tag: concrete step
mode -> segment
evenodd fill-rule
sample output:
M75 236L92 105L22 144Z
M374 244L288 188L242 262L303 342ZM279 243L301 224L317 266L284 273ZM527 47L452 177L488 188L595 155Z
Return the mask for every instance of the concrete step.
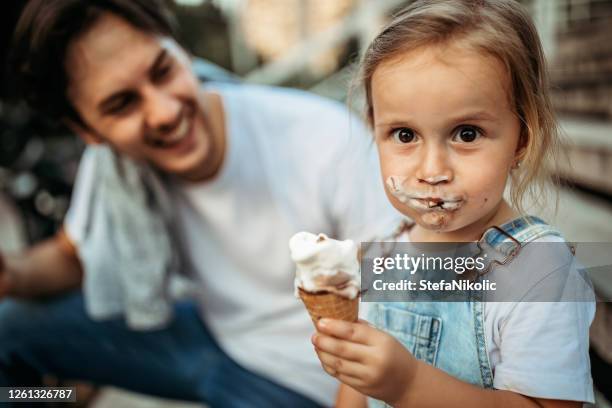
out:
M89 408L206 408L206 405L194 403L157 398L124 390L111 387L105 387L90 405Z

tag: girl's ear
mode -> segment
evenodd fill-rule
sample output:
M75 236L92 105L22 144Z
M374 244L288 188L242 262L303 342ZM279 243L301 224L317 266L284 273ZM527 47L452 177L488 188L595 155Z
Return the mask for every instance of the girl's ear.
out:
M519 138L518 144L515 152L514 159L514 163L520 163L523 159L526 153L528 142L529 134L528 136L528 131L524 125L522 128Z
M522 161L524 157L526 152L526 148L524 147L520 147L516 150L515 154L515 158L514 161L517 162L518 162Z
M88 128L87 126L70 119L64 119L63 121L66 126L73 132L79 136L84 142L90 145L100 144L105 141L94 131Z

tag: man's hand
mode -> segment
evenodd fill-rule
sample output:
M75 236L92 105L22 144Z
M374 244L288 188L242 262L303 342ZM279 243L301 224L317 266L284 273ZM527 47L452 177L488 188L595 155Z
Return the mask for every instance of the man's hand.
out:
M78 287L82 278L82 268L74 247L64 233L60 231L56 236L46 240L20 253L7 255L0 253L0 299L9 295L19 297L35 297L55 294L70 289Z
M370 326L367 322L363 321L352 323L330 319L321 319L317 326L319 332L313 335L312 339L315 349L325 371L339 380L364 394L391 404L401 400L404 394L410 387L412 381L416 376L417 361L406 348L401 345L395 338Z

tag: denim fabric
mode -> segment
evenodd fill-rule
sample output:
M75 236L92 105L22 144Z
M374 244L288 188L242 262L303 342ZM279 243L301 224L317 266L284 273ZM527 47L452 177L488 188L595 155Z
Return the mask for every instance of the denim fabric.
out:
M204 325L194 305L182 302L174 307L175 318L167 329L139 333L128 329L123 319L107 320L100 322L93 321L86 315L81 293L73 294L45 301L23 301L7 300L0 302L0 386L35 385L41 374L52 374L64 379L86 380L97 384L112 385L138 392L169 398L204 402L212 407L318 407L316 403L238 365L221 350ZM8 405L0 403L0 408Z
M379 302L369 306L367 320L376 327L389 333L402 343L416 358L434 366L463 381L484 388L493 388L493 375L489 360L484 331L484 304L476 294L469 294L464 302ZM547 235L561 235L539 218L530 216L515 219L499 227L522 244ZM490 229L484 235L482 240L500 252L507 252L517 245L508 236L494 229ZM369 399L369 407L382 407L387 405L381 401Z
M520 242L525 243L535 240L544 236L556 236L561 237L560 233L540 218L533 216L523 216L515 219L503 224L500 228ZM497 248L506 243L512 242L509 237L494 229L489 229L484 235L483 239L491 246Z

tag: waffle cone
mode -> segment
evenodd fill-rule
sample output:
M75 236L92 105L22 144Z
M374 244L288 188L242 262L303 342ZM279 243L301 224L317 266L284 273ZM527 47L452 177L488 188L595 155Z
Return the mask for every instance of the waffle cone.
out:
M346 298L331 292L311 293L299 288L299 295L306 307L315 326L319 319L324 318L330 318L343 320L353 322L357 321L358 315L359 298L358 296L353 299Z

